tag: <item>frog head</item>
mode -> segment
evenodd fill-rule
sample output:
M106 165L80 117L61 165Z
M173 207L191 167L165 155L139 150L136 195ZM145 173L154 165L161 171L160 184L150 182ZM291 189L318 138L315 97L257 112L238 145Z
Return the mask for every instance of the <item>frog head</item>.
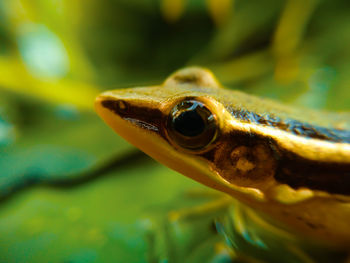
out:
M264 194L259 189L257 182L262 183L269 175L266 171L274 168L274 162L269 159L267 150L263 144L251 148L246 145L249 139L247 127L237 124L232 135L232 116L228 109L232 100L227 96L233 96L225 90L208 69L192 67L175 72L160 86L141 87L109 91L102 94L96 99L96 110L109 126L128 141L158 161L175 170L203 184L242 199L248 196L258 200L264 200ZM250 178L243 178L246 174L255 175ZM258 169L262 178L256 174ZM236 138L236 142L232 141L232 136Z

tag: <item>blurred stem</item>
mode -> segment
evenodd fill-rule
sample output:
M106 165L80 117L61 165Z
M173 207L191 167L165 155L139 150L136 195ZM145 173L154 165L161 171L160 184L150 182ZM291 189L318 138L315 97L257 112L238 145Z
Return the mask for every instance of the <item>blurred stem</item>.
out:
M223 83L234 84L253 79L255 79L273 71L274 63L271 52L268 50L262 50L240 57L234 59L223 63L217 64L209 65L210 68L215 74Z
M217 32L209 44L192 58L187 64L206 64L212 61L221 61L240 53L242 48L243 49L255 42L254 40L264 38L267 32L270 31L271 24L280 11L282 6L281 1L273 0L259 1L261 0L243 1L236 1L234 3L234 11L226 23L219 27L218 28Z
M272 45L274 52L277 56L281 56L293 53L300 45L304 35L304 33L313 13L313 12L319 3L319 0L288 0L280 18L278 25L275 32Z
M303 40L304 34L314 11L320 2L319 0L288 0L280 18L278 25L273 38L272 49L276 58L275 78L278 82L287 83L297 78L299 73L300 59L297 52Z

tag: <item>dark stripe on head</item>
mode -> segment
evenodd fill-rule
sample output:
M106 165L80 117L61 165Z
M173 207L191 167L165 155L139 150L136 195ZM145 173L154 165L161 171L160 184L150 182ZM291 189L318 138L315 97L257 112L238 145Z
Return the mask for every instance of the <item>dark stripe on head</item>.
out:
M240 120L252 123L257 124L273 127L301 136L308 138L318 139L327 141L336 142L350 143L350 131L346 130L332 129L306 123L301 122L293 119L288 119L284 120L271 114L261 115L241 109L237 110L227 106L228 111L236 118Z

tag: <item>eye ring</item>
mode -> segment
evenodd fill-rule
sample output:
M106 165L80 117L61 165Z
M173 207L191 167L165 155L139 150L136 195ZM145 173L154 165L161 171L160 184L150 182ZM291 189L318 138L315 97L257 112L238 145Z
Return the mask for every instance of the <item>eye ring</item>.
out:
M219 134L219 124L217 115L211 109L211 104L194 98L188 98L179 102L171 109L166 122L167 133L170 140L176 147L180 147L183 149L197 152L205 150L211 145L213 145Z

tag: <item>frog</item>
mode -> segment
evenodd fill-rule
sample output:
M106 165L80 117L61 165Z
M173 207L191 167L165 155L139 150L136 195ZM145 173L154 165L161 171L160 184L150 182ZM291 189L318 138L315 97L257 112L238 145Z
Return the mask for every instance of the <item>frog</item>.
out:
M172 74L160 85L121 89L103 92L96 98L95 107L98 114L116 133L159 162L176 171L212 189L217 190L266 220L273 226L317 243L344 251L348 254L350 246L350 114L321 111L292 107L270 99L262 98L236 90L228 89L223 86L209 69L198 67L187 67Z

